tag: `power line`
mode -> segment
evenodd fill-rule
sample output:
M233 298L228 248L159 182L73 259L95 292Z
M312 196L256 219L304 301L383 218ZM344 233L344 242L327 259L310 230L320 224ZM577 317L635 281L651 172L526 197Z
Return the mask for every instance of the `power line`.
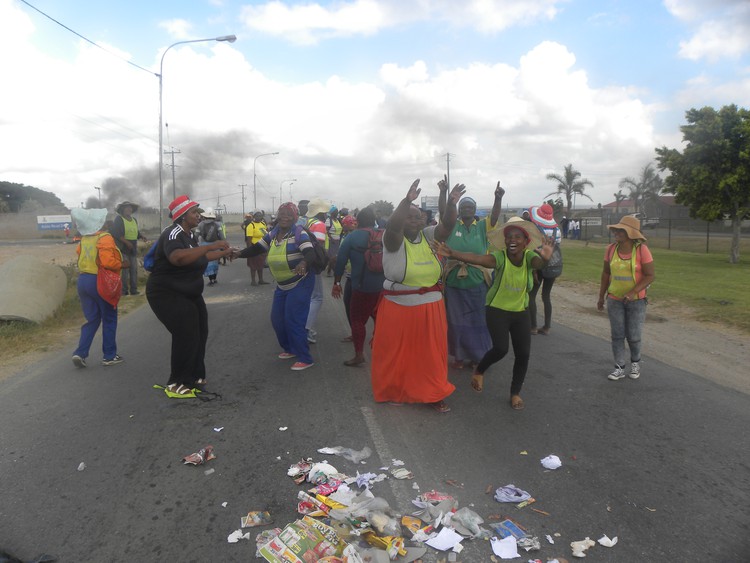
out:
M70 32L94 46L119 59L137 68L155 76L159 75L143 67L139 66L139 65L112 52L60 22L31 4L25 0L20 0L20 1L39 13Z

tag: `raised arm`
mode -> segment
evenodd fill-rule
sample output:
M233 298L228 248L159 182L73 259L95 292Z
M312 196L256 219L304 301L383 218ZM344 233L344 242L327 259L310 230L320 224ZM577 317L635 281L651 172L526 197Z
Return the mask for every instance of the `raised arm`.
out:
M497 223L501 209L502 201L505 191L501 186L498 180L497 185L494 194L494 201L490 219L490 227L493 228Z
M416 200L422 190L418 188L420 179L416 179L410 187L405 197L396 208L388 222L383 237L384 245L389 252L397 252L403 243L404 234L403 229L412 202Z
M465 185L461 184L456 184L449 194L445 211L440 217L440 221L435 230L435 240L444 241L449 238L455 226L457 218L457 203L464 194L466 190ZM443 188L440 184L447 184L447 179L444 179L439 182L439 187Z

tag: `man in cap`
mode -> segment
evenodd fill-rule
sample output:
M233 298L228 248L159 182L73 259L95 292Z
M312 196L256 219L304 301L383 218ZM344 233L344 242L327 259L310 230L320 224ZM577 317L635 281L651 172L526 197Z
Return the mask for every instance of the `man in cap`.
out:
M137 288L137 244L139 239L147 242L147 238L140 233L137 221L133 215L140 207L136 204L125 200L115 208L116 214L112 228L112 235L123 256L124 261L129 264L129 267L123 267L121 272L122 280L122 295L137 295L140 293Z

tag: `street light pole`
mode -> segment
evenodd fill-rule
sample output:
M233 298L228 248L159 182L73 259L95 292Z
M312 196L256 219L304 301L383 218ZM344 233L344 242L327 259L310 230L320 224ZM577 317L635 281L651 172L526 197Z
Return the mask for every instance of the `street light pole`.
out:
M257 209L257 204L256 181L256 165L257 159L263 156L275 155L279 154L278 150L277 152L264 153L259 155L254 158L253 171L253 187L254 205L253 210Z
M158 75L159 83L159 218L160 232L162 229L163 195L163 137L162 116L163 104L162 100L163 88L163 63L165 55L171 48L182 44L215 41L232 43L237 40L235 35L229 35L210 38L181 41L169 45L165 50L161 58L160 65L160 70Z
M94 187L94 189L98 191L98 196L100 207L101 209L101 187Z
M288 182L292 182L292 183L297 181L297 179L286 179L288 180L284 180L280 183L279 192L279 202L281 206L281 204L283 200L282 189L283 183ZM291 189L291 185L290 183L290 187Z

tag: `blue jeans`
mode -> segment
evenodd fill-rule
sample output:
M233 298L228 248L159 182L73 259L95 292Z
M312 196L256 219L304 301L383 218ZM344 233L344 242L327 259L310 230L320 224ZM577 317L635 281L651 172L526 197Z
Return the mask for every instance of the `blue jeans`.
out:
M320 276L309 273L293 288L289 290L282 290L277 287L274 293L271 314L271 322L281 348L286 352L295 354L299 362L308 363L314 363L310 352L305 325L310 309L311 296L317 280Z
M117 322L118 318L117 309L100 297L97 290L97 278L96 274L80 273L77 284L78 293L86 323L82 325L78 347L73 354L84 358L88 357L92 341L101 323L102 326L102 343L103 359L113 359L117 353L116 336Z
M305 324L306 329L314 331L319 311L323 302L323 284L321 274L317 274L313 277L315 278L314 287L311 296L311 302L309 308L309 313Z
M646 307L647 303L645 299L626 302L607 297L607 310L610 321L612 348L615 363L623 368L627 362L627 354L625 346L626 338L630 351L630 362L637 362L641 361L641 336L646 314Z

